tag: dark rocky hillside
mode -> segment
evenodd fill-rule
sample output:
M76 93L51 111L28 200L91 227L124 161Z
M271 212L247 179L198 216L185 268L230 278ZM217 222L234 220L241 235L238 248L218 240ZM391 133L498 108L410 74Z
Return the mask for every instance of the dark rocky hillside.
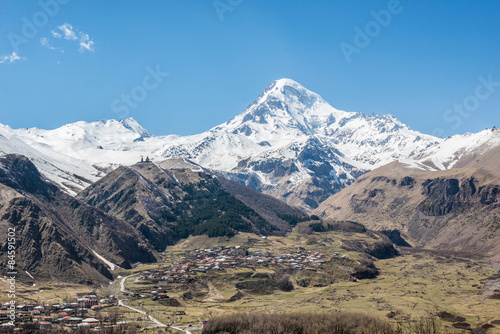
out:
M461 180L454 178L438 178L425 180L422 184L422 192L426 198L419 205L419 210L424 214L428 216L442 216L461 209L471 207L480 208L497 202L500 197L500 185L487 185L479 186L479 181L472 177Z
M291 207L269 196L258 193L236 183L215 175L192 164L177 160L156 164L148 162L139 163L130 167L120 167L79 194L79 199L127 222L139 231L153 245L160 250L180 239L193 235L205 234L209 236L231 236L240 231L264 234L282 234L289 229L290 224L278 217L284 214L299 216L305 215L299 210Z
M155 253L139 233L126 223L65 194L54 185L44 180L36 168L27 158L17 155L8 155L0 158L0 224L1 234L0 245L3 266L7 263L6 258L7 244L7 228L16 228L18 270L26 270L38 279L49 279L85 283L107 281L113 277L106 264L96 256L94 252L115 264L124 268L130 268L133 262L156 262Z

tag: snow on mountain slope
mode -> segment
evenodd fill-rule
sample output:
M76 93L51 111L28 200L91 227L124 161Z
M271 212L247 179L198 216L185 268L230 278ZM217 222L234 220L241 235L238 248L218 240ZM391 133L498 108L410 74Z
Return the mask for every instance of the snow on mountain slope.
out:
M483 154L489 150L500 145L500 129L495 127L484 130L478 133L467 133L463 135L456 135L446 138L444 141L428 150L419 160L424 164L441 170L449 169L455 167L461 160L470 156L474 156Z
M0 125L0 154L17 153L29 157L39 170L50 180L60 185L69 193L74 195L104 175L121 164L133 164L139 159L137 152L127 152L127 145L152 136L133 119L118 121L112 120L89 123L85 122L78 122L66 125L54 130L46 130L35 128L26 128L14 130L7 126Z
M72 158L96 162L103 162L132 163L136 160L130 161L131 157L127 154L113 154L109 155L109 151L127 152L131 144L152 136L133 119L125 119L120 121L113 120L101 121L89 123L81 121L74 123L65 125L55 130L44 130L36 128L24 129L15 130L16 135L22 138L29 145L39 150L51 150L65 155Z
M70 159L62 154L49 150L45 152L39 151L25 143L22 139L17 136L12 129L4 126L0 126L0 155L15 153L21 154L30 158L40 172L47 178L55 183L60 185L69 193L74 195L78 192L97 180L104 174L92 167L87 162Z
M280 79L271 83L257 99L243 112L227 122L200 134L188 136L152 136L133 119L92 122L78 122L66 125L54 130L28 129L13 130L8 127L0 126L0 131L8 140L0 149L7 152L26 153L48 178L60 184L73 194L118 165L130 165L147 156L156 161L172 158L185 158L205 168L215 170L231 179L284 200L290 204L309 209L354 181L359 175L396 160L400 160L419 168L430 169L443 169L451 167L461 157L476 151L500 144L498 131L486 130L477 134L469 134L451 137L445 140L414 131L391 115L367 115L335 109L319 96L290 79Z

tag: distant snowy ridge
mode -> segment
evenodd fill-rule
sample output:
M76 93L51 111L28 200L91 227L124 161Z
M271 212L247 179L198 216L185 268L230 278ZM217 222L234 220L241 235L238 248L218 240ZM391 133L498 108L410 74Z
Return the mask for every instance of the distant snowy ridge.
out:
M356 180L359 175L396 160L424 169L449 169L461 158L474 152L500 145L500 130L488 129L478 133L453 136L444 140L415 131L391 115L377 115L367 116L361 113L347 112L333 108L323 98L290 79L281 79L271 83L257 99L243 112L227 122L200 134L188 136L153 136L133 119L99 121L90 123L80 122L65 125L55 130L44 130L35 128L14 130L7 126L0 126L0 153L19 153L30 157L44 175L74 194L119 165L130 165L148 156L156 162L169 158L184 158L203 167L217 171L234 180L251 187L307 209L316 207L319 202Z

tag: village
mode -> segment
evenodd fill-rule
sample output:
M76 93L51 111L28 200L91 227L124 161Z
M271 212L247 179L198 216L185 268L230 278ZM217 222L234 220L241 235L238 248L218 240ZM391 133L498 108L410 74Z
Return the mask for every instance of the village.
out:
M1 321L0 330L4 330L13 327L13 323L31 324L41 329L49 329L55 326L61 326L72 329L76 329L83 328L98 331L104 327L117 327L126 325L127 321L119 321L120 316L119 312L112 312L100 313L101 310L112 307L117 305L117 301L114 296L99 299L95 294L88 294L82 296L75 301L70 303L37 305L33 304L5 303L1 305L0 320ZM11 321L11 314L15 314L15 321ZM13 313L11 304L15 306L15 310Z
M210 271L215 271L224 270L228 268L254 268L258 266L281 266L293 270L306 270L315 271L320 267L326 263L332 258L346 258L348 255L339 255L339 253L335 253L330 258L324 253L311 251L307 251L303 248L299 247L296 252L278 255L274 255L269 252L259 251L250 252L239 246L230 247L228 246L223 246L209 249L198 249L184 253L180 256L178 261L165 268L152 271L144 271L142 274L142 280L150 280L165 281L168 283L177 283L183 281L189 280L190 274L203 273ZM172 254L167 254L167 256L172 256Z
M302 247L298 247L296 251L291 253L275 255L267 251L250 251L239 246L223 246L214 248L198 249L175 254L171 253L164 254L169 265L153 270L145 270L138 275L138 279L153 283L161 281L168 283L188 283L194 280L197 275L213 272L225 271L232 268L248 268L253 269L277 266L291 270L304 270L315 271L334 258L344 258L348 256L337 253L330 255L316 251L308 251ZM118 307L118 299L112 295L101 298L94 294L77 295L72 302L56 304L15 304L16 323L30 324L41 329L50 329L57 325L69 329L86 329L97 332L105 328L130 325L130 319L123 317ZM164 286L156 286L153 290L140 292L122 291L123 295L132 299L149 298L155 300L170 299ZM0 319L0 331L13 326L10 317L12 307L9 303L1 304ZM175 310L173 315L178 316L185 315L185 311ZM132 320L139 321L139 317Z

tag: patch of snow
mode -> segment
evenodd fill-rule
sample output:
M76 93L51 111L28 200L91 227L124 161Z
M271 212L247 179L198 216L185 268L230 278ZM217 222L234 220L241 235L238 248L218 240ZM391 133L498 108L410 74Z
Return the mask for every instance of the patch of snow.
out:
M92 250L92 253L109 267L112 272L113 270L114 272L115 268L120 268L119 266L109 261L99 254L94 250Z
M30 278L34 280L34 277L27 271L24 272L30 277Z

